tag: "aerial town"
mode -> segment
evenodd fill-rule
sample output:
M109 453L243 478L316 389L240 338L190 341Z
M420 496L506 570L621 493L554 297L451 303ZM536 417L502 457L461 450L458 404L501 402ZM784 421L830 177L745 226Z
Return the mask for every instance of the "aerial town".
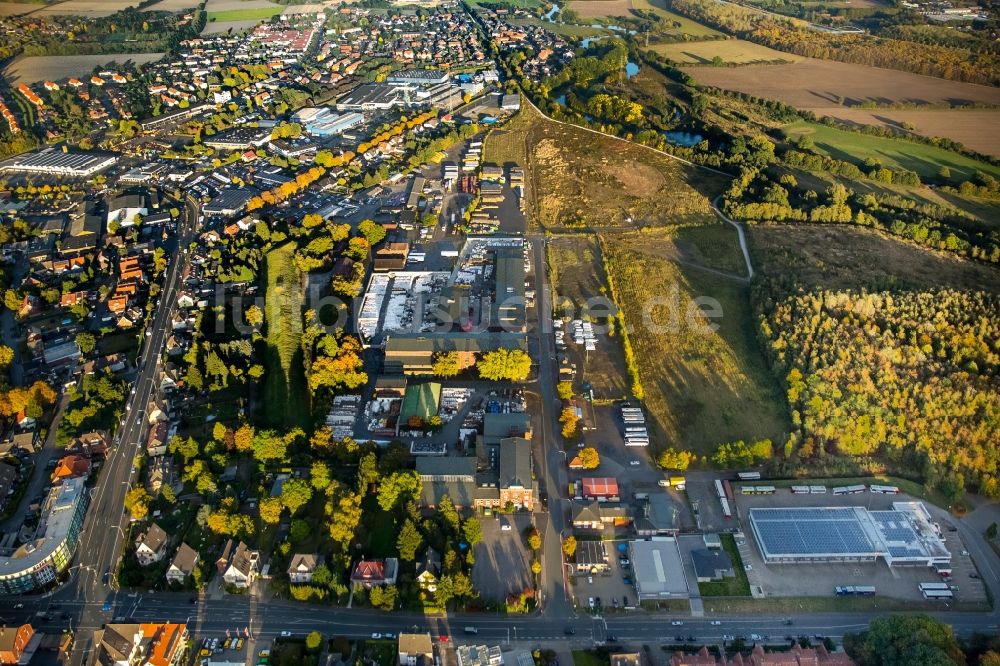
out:
M825 3L700 0L469 0L274 2L268 0L0 1L0 292L0 666L896 666L1000 664L1000 231L1000 89L996 7L946 3Z

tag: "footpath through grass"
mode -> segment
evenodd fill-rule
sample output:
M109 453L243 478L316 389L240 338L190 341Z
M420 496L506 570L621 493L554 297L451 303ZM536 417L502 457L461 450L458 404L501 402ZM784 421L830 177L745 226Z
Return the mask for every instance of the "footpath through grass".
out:
M265 317L267 326L264 382L262 395L265 421L274 426L293 427L298 426L306 428L311 425L310 398L304 373L301 340L303 334L301 277L293 262L295 244L290 242L270 251L266 257L264 280L266 286Z

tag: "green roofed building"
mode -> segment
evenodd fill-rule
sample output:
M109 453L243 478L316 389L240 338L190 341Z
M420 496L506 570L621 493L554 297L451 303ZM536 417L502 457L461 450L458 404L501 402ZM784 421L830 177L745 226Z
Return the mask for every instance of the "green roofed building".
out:
M431 417L437 414L439 408L441 391L441 384L436 382L428 382L407 386L400 412L399 424L404 427L410 418L416 416L426 423Z

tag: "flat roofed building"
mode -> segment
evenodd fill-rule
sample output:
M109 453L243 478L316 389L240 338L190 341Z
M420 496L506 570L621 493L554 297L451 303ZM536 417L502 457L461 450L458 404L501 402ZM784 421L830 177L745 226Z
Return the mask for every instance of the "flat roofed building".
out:
M58 574L67 568L77 547L88 500L83 476L64 481L60 486L52 488L43 504L42 513L36 533L43 535L22 545L9 556L0 556L0 593L19 594L39 589L53 582Z
M391 83L418 84L439 84L447 82L449 78L448 72L443 70L419 69L408 69L400 70L391 74L387 77L387 81Z
M18 626L12 626L0 625L0 666L13 666L19 663L23 655L27 650L32 638L35 634L33 628L29 623Z
M674 598L685 598L689 596L681 553L676 538L658 536L643 540L634 540L629 542L629 546L636 590L639 600Z
M433 644L429 633L400 633L398 639L398 666L419 666L423 665L430 666L433 662Z
M895 502L892 510L870 511L862 507L751 508L749 512L750 525L764 560L770 563L789 563L874 561L882 557L889 566L900 564L934 565L950 563L951 556L923 504L919 502Z
M33 173L73 177L86 177L97 173L114 165L117 161L117 156L109 153L70 151L64 152L51 147L40 151L22 154L4 161L0 163L0 171Z

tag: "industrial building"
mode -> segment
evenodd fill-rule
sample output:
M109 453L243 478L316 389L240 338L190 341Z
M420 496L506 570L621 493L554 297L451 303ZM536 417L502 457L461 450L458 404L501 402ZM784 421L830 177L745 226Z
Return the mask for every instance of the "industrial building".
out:
M749 512L750 525L763 558L767 563L874 562L881 557L889 566L906 565L930 566L950 563L951 555L925 506L920 502L895 502L892 509L872 511L861 507L752 508Z
M292 121L301 124L304 130L313 136L324 137L338 135L349 129L364 123L364 117L361 113L351 112L337 115L331 107L305 107L291 116Z
M439 84L447 82L449 78L448 72L443 70L415 69L404 69L390 74L387 79L389 83L412 84Z
M41 151L19 155L0 163L0 171L31 173L73 177L87 177L112 166L117 162L117 156L105 153L70 151L64 152L51 147Z
M640 600L652 600L674 598L687 598L689 594L682 557L677 539L673 537L658 536L643 540L634 540L629 542L629 549L634 575L635 589Z

